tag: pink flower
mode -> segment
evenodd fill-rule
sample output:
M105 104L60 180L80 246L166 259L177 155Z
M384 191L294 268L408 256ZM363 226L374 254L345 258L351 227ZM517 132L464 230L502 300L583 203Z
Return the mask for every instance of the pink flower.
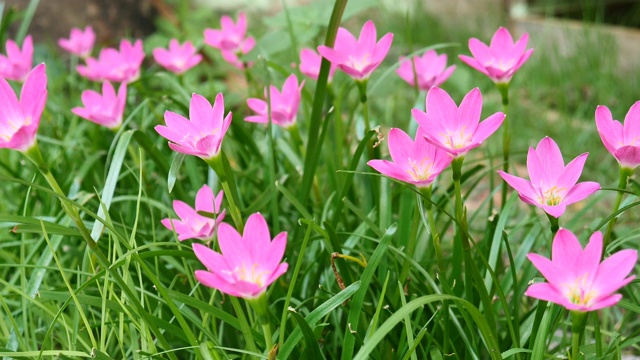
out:
M155 48L153 51L153 55L156 62L168 70L177 74L181 74L198 64L202 60L202 56L200 54L196 54L196 50L191 42L187 41L182 45L175 39L171 39L168 50L163 48Z
M271 107L271 120L273 124L286 128L293 126L296 122L298 108L300 103L301 95L301 90L304 85L304 80L298 87L298 78L293 74L286 79L281 92L273 85L270 86ZM248 107L259 115L246 116L245 121L257 123L268 123L268 105L266 101L255 98L251 98L247 100ZM265 90L265 98L266 96L266 88Z
M218 231L218 238L221 254L214 251L204 245L193 243L193 249L197 257L208 270L195 270L196 279L204 285L218 290L231 296L253 299L257 298L264 293L267 287L288 270L288 263L281 263L287 242L287 232L281 232L272 241L267 223L260 213L256 213L249 216L242 237L230 224L220 223Z
M482 96L478 88L471 90L464 98L458 108L447 92L437 87L433 87L428 93L426 99L426 112L416 109L412 109L412 115L424 130L424 136L429 142L446 151L455 157L462 157L470 150L478 146L499 128L505 118L505 114L498 112L479 123L482 107Z
M69 39L62 38L58 40L59 46L71 54L84 58L88 57L91 53L93 48L96 36L91 26L87 26L84 31L77 28L71 30Z
M213 107L212 107L208 100L202 96L194 93L190 103L189 114L190 120L173 112L166 111L164 116L167 126L159 125L154 128L159 134L169 140L169 146L172 150L183 153L196 156L206 160L214 158L218 156L221 149L222 141L232 119L232 114L228 113L224 118L224 99L221 93L217 94Z
M571 231L564 229L560 229L553 240L552 256L551 260L537 254L530 253L526 256L542 274L546 279L548 283L536 283L529 286L524 295L558 304L572 311L592 311L612 306L619 302L623 295L613 293L635 279L633 275L626 277L633 269L637 260L637 250L623 250L615 253L600 263L603 247L602 233L597 232L592 235L587 246L583 249L579 241Z
M33 69L28 75L22 87L19 101L11 87L4 78L0 78L0 148L8 148L24 152L30 149L36 143L36 135L40 121L41 116L45 106L47 97L47 79L45 65L41 64Z
M119 51L113 48L102 49L98 59L90 57L86 59L86 65L78 65L77 70L82 76L94 81L101 81L106 80L114 82L132 82L138 79L140 75L140 67L145 56L141 40L138 40L132 45L130 41L125 39L121 41Z
M244 13L240 12L236 23L228 16L222 16L221 21L221 29L205 29L204 34L204 43L221 50L223 58L228 62L239 68L244 68L243 62L239 60L238 56L247 54L253 49L256 43L254 38L250 36L246 36L247 28L246 17Z
M73 113L94 123L113 129L119 128L122 123L127 93L127 86L125 82L121 84L116 95L114 88L109 81L104 81L102 88L103 95L93 90L86 90L82 92L82 100L84 108L78 107L72 108Z
M33 57L33 44L31 36L29 34L24 40L22 48L21 50L13 40L8 40L6 44L6 56L0 54L0 76L6 79L23 82L32 69Z
M215 238L215 232L225 216L226 210L221 210L221 205L223 197L223 191L221 190L214 199L213 192L210 187L205 184L201 187L197 193L195 203L195 210L184 202L177 200L173 200L173 208L182 221L178 221L168 218L164 218L161 222L167 229L171 230L175 229L179 241L191 239L209 240ZM197 211L203 211L217 215L215 219L198 214Z
M600 185L596 182L588 182L576 183L582 172L588 153L580 155L565 166L559 147L551 138L546 137L538 143L537 149L530 147L527 158L527 167L531 181L509 174L502 171L498 171L501 177L518 192L521 200L528 204L540 207L548 214L556 218L560 217L566 211L566 206L584 199L599 189Z
M301 50L300 55L300 63L299 68L302 74L312 79L317 80L320 70L322 57L312 49L306 48ZM328 81L331 82L335 72L337 68L334 64L331 64L329 72Z
M341 27L338 31L333 49L323 45L318 47L318 52L325 58L330 61L340 69L355 79L360 81L368 79L372 72L378 67L385 57L388 52L393 40L393 33L386 33L376 44L377 36L376 29L373 22L370 20L365 23L357 40L349 31Z
M463 55L459 55L459 58L468 65L486 75L496 83L509 83L512 77L519 68L528 60L534 49L526 49L528 37L526 32L515 44L508 30L504 27L500 27L493 36L489 47L477 39L473 38L469 39L469 48L473 57Z
M596 125L601 138L605 147L618 161L621 167L633 169L637 167L640 163L640 100L629 109L624 121L624 125L619 122L614 120L610 111L606 106L598 106L595 113Z
M396 73L411 86L415 86L415 78L417 78L419 90L427 91L433 87L440 85L449 78L455 69L455 64L446 68L447 60L447 54L438 55L435 50L429 50L421 56L414 56L411 61L403 57L400 58L401 63ZM416 75L414 78L414 65Z
M424 128L419 128L414 142L402 129L392 128L389 133L388 140L388 144L389 152L393 161L381 160L369 160L368 165L372 167L384 175L408 183L413 184L419 188L428 187L442 171L450 165L453 159L448 153L429 143L424 139Z

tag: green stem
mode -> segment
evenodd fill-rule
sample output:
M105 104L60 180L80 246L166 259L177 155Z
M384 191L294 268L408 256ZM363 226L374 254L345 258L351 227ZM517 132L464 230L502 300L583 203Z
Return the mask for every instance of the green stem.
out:
M369 112L367 100L367 85L368 81L366 79L362 81L356 81L359 90L360 96L360 100L362 107L364 123L365 123L364 134L371 129L369 117Z
M279 342L280 344L284 343L285 337L287 316L289 311L288 309L302 264L305 260L305 254L308 242L313 228L312 224L309 224L304 238L303 239L302 244L299 250L298 257L293 273L292 278L289 284L288 289L283 308L283 312L280 323Z
M226 198L228 202L231 215L238 231L242 234L244 226L241 213L238 204L238 196L236 192L231 190L227 176L232 177L232 173L228 174L226 173L222 158L222 154L209 159L205 159L208 165L215 171L218 176Z
M546 214L549 220L550 224L550 229L552 233L552 238L554 238L556 234L559 229L559 219L548 214Z
M469 239L468 238L468 227L464 210L461 189L462 165L465 157L458 157L453 160L452 165L453 180L454 184L455 200L456 232L456 239L459 239L463 250L464 262L464 272L465 276L464 281L465 292L468 301L474 304L473 286L472 261Z
M323 108L327 91L327 83L330 66L330 62L323 58L321 62L321 66L316 85L308 133L308 139L303 174L302 184L300 190L300 202L305 205L309 196L318 162L318 153L322 144L320 141L320 130L323 119ZM326 34L324 46L333 47L339 26L345 9L347 4L347 0L336 0Z
M633 170L625 167L620 167L620 173L618 187L621 191L618 192L614 206L613 212L615 213L619 208L621 204L624 193L622 190L625 190L627 185L627 181L633 172ZM603 248L605 250L610 241L613 230L618 218L618 215L609 221L604 237L603 242ZM603 251L603 257L605 252Z
M266 353L270 352L273 347L272 334L271 330L270 319L267 300L266 293L264 293L255 299L247 300L256 313L258 320L262 328L265 341Z
M298 150L300 155L304 158L305 154L305 150L303 141L301 137L299 129L296 122L293 125L288 128L294 147Z
M572 343L571 360L578 360L580 355L579 346L580 348L582 334L585 328L587 316L588 313L584 312L575 311L571 311L572 325Z
M503 171L506 173L509 169L510 138L509 125L509 119L507 115L502 125L503 129ZM508 113L509 99L509 83L496 83L497 86L500 92L502 99L503 111L506 116ZM504 207L506 203L508 187L504 182L502 186L501 206Z
M446 270L441 248L439 235L437 229L433 212L432 195L432 186L425 188L419 188L420 192L425 198L424 202L424 206L426 211L428 222L430 235L433 243L438 265L438 274L444 274Z

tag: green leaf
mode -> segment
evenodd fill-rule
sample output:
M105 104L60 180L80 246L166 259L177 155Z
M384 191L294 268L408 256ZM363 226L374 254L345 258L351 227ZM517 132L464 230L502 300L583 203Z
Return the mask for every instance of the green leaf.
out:
M360 281L357 281L348 286L343 290L326 301L315 309L305 317L305 320L309 326L315 326L318 321L319 321L353 295L360 287ZM277 359L287 359L295 347L302 337L301 329L296 328L289 336L278 352Z
M352 358L356 337L351 333L350 329L356 329L359 322L362 307L369 285L373 278L376 270L382 259L387 253L387 249L397 229L397 224L393 223L386 231L380 242L371 256L363 273L360 279L361 285L360 289L355 295L352 301L347 322L347 325L343 342L341 358L345 360ZM371 338L375 337L376 332Z
M292 316L296 321L303 334L305 341L307 347L305 353L305 359L314 360L318 360L322 359L321 352L319 345L315 337L313 330L301 315L294 310L289 310Z
M167 182L169 194L171 192L174 186L181 166L187 154L181 153L175 153L172 160L168 175Z

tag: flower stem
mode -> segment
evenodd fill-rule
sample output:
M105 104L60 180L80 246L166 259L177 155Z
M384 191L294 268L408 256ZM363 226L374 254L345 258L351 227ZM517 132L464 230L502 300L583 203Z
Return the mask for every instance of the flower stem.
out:
M227 174L223 163L222 154L209 159L204 159L207 163L214 171L218 176L230 209L231 216L239 232L243 232L243 222L241 213L238 204L238 196L235 190L231 190L227 176L232 177L233 173Z
M507 115L505 118L502 126L503 128L503 170L506 174L509 169L510 138L509 125L509 119ZM505 115L509 114L508 113L509 97L509 83L498 83L497 86L500 92L502 99L503 111ZM508 186L504 182L502 186L501 201L502 207L504 207L506 203Z
M446 268L444 264L444 261L440 244L440 240L436 225L434 216L433 212L432 195L432 186L427 187L419 189L420 193L424 196L424 201L423 201L427 216L428 220L429 230L433 244L436 255L438 267L438 272L443 275L446 271Z
M624 193L622 190L625 190L627 185L627 181L629 177L633 172L633 170L625 167L621 167L618 187L621 191L618 192L614 206L613 213L617 212L621 204ZM617 221L618 215L609 221L604 237L603 242L603 249L607 250L606 249L607 245L609 244L613 229ZM605 253L603 250L603 255Z
M559 219L548 214L547 215L547 216L550 222L550 229L552 233L552 238L554 238L556 234L559 229Z
M273 347L272 334L271 330L270 319L267 300L266 293L264 293L255 299L249 300L248 301L256 313L259 322L262 328L265 341L266 353L270 352Z
M364 123L365 123L364 134L371 129L369 118L369 115L367 99L367 79L362 81L356 81L359 90L360 96L360 100L362 107Z
M36 143L30 148L24 152L25 156L31 160L36 166L54 192L59 195L62 207L65 212L77 226L78 230L91 249L96 249L98 245L91 236L91 234L84 224L76 208L67 202L65 194L50 171L46 163L43 158L37 143Z
M580 355L579 349L581 342L581 337L585 327L587 315L589 313L576 311L571 311L572 323L572 343L571 360L578 360Z
M470 251L470 245L467 233L468 227L464 210L461 189L462 165L465 157L458 157L452 161L452 168L455 197L455 205L456 227L457 232L455 238L461 242L464 258L464 283L466 298L469 302L474 303L473 288L472 259Z

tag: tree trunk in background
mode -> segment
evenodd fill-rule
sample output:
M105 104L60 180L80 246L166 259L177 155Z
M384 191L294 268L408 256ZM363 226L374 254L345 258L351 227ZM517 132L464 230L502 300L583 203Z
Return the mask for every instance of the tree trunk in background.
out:
M29 30L35 41L49 43L63 37L68 37L71 28L76 27L83 28L88 25L92 26L97 36L97 43L112 43L123 37L142 38L154 31L154 19L157 14L156 6L162 3L162 0L40 0L39 4ZM13 6L23 11L29 4L29 0L4 0L7 7ZM15 22L12 26L11 36L14 35L19 23Z

